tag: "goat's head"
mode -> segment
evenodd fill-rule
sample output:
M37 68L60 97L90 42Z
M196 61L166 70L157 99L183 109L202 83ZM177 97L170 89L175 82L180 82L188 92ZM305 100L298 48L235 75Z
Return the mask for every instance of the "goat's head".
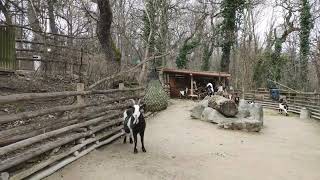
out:
M130 99L132 101L132 105L128 107L131 108L135 111L133 111L133 116L136 120L137 119L140 117L141 113L143 113L145 109L145 104L141 104L141 100L140 98L137 104L135 101L136 100Z

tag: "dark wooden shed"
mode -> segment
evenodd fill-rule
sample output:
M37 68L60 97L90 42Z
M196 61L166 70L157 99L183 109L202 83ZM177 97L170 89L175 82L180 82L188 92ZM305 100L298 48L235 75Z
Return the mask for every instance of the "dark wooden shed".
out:
M189 97L196 97L198 92L196 91L201 88L202 89L204 89L209 82L217 86L221 84L225 87L229 85L230 77L231 79L231 74L226 73L222 72L197 71L187 70L181 70L164 68L163 70L162 68L163 79L163 83L170 88L170 96L173 97L179 97L181 91L185 90L187 88L189 89L188 94Z

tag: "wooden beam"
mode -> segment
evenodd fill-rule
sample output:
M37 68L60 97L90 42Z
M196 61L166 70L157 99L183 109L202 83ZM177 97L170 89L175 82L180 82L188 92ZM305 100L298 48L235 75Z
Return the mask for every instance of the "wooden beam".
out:
M47 99L58 98L74 96L81 95L85 95L104 94L111 94L121 92L126 92L143 90L145 88L141 87L137 87L139 88L122 89L124 90L114 89L106 90L86 91L81 92L75 91L67 91L61 92L41 93L27 93L8 95L4 96L0 96L0 104L4 104L22 101L27 101L43 99Z
M107 119L113 118L114 115L105 116L81 123L69 126L53 131L42 134L16 143L0 148L0 156L5 154L16 150L33 144L41 141L58 135L72 130L75 129L87 126L98 123ZM121 118L120 120L116 120L108 122L107 123L97 127L91 132L89 133L94 133L99 131L105 128L122 122Z
M120 131L122 127L118 127L113 129L112 130L97 136L98 137L88 139L86 140L82 143L71 148L67 151L57 155L55 155L46 160L35 165L28 169L13 175L10 179L13 180L20 180L25 178L35 173L52 164L79 150L84 147L88 144L92 143L103 138L108 137Z
M113 103L120 100L126 100L135 98L140 96L130 96L132 97L128 97L122 98L109 100L101 102L93 103L89 104L77 105L69 105L56 107L40 110L29 112L25 112L12 115L8 115L0 116L0 124L2 124L14 121L23 119L27 119L45 115L54 113L63 112L74 110L82 109L88 107L97 106L103 104L108 104Z
M192 96L194 91L193 82L193 76L194 75L190 74L191 80L191 94L190 95Z

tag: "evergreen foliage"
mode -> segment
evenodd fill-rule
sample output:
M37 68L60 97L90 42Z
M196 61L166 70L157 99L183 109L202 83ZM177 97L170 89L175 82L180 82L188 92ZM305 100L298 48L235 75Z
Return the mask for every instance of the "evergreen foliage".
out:
M310 43L309 39L310 35L310 32L312 28L312 22L311 18L312 18L310 11L310 6L308 0L301 0L302 2L302 6L300 14L300 29L301 27L300 34L300 52L301 72L301 82L303 83L302 87L303 86L307 83L308 83L308 76L307 78L308 72L308 57L310 49Z

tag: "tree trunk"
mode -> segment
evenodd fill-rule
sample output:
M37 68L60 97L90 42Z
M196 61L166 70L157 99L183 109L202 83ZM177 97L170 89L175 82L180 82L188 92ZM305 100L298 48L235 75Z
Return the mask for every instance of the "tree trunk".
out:
M225 116L228 117L235 117L235 116L238 112L237 106L236 105L233 101L228 99L221 96L213 96L209 101L208 106L214 109L215 109Z
M54 6L56 2L56 0L48 0L48 8L49 20L51 32L55 34L58 34L58 30L56 26L55 19L54 10Z
M117 62L115 62L115 56L114 51L112 47L111 26L113 17L112 10L110 5L109 0L97 0L98 6L98 8L100 13L97 25L97 35L103 51L105 55L106 59L110 64L108 69L109 73L114 72L119 70L119 65L121 65Z
M4 14L6 21L5 20L6 24L11 25L12 25L12 15L5 5L4 5L2 1L0 1L0 11Z

